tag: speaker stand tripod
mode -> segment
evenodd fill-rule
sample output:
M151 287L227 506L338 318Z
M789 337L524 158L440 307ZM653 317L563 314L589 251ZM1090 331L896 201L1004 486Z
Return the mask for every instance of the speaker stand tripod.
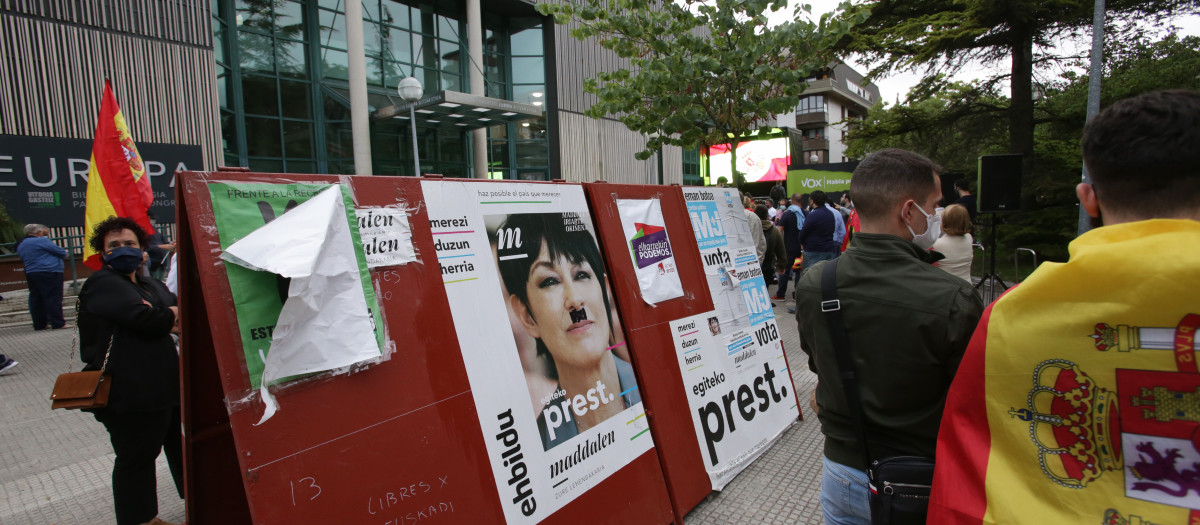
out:
M996 213L991 213L991 236L990 259L989 267L988 271L975 286L977 292L986 285L986 290L981 294L984 300L985 304L989 304L999 297L1002 293L1008 289L1008 285L995 273L996 263L996 252L998 248L997 241L996 226L998 218Z

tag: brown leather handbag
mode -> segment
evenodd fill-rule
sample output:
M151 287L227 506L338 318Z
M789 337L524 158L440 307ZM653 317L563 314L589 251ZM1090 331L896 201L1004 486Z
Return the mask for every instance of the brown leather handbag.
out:
M75 347L78 339L78 326L75 332L71 346L70 359L67 372L58 376L50 397L52 401L52 409L92 409L105 407L108 402L111 385L111 374L106 371L108 360L113 344L113 337L111 337L101 369L96 371L88 371L72 372Z

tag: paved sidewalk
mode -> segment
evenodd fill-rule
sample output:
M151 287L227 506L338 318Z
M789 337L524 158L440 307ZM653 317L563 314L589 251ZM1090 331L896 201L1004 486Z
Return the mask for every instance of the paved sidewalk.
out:
M114 457L104 428L88 414L75 411L51 411L48 396L56 376L66 370L72 330L34 332L30 325L0 327L0 351L19 361L20 365L0 378L0 525L101 525L114 523L111 495L111 471ZM784 309L785 303L776 301L776 310L796 389L807 419L787 430L778 443L719 493L711 496L686 517L686 524L822 524L818 500L823 440L817 419L808 412L807 399L817 380L808 370L794 322ZM160 517L173 523L184 520L183 501L177 497L163 456L158 461Z
M74 411L50 411L49 394L57 375L66 371L73 330L33 331L31 325L0 327L0 350L21 364L0 377L0 524L9 525L101 525L115 523L111 498L111 474L114 456L105 430L90 414ZM160 517L173 522L183 521L183 501L177 496L164 458L160 456L158 463Z

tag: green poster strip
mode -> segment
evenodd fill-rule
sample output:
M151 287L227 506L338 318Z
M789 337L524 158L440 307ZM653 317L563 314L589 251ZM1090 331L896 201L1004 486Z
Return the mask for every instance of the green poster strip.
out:
M787 176L787 195L811 193L817 189L825 192L849 190L852 172L839 171L825 171L809 169L802 169L798 170L789 170Z
M255 271L226 261L225 265L231 291L249 379L253 389L259 388L264 364L259 352L266 356L271 345L272 335L288 290L289 280L271 272ZM248 234L328 188L329 184L211 183L209 187L221 249L225 249ZM365 296L376 327L382 326L382 320L367 266L348 188L341 187ZM376 329L377 343L383 348L382 330Z
M354 251L366 303L372 317L375 336L381 354L385 347L385 342L383 330L383 320L371 278L360 233L354 200L350 188L346 185L340 185L346 217L349 226Z

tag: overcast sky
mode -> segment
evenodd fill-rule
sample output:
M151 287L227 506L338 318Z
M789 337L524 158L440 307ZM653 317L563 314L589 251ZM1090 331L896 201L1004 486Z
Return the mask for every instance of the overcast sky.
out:
M880 88L882 100L889 104L894 104L899 99L903 99L907 92L922 76L918 73L894 73L887 77L875 80L876 85ZM836 10L841 0L809 0L805 1L789 0L789 7L773 14L770 18L777 23L790 19L796 5L806 3L811 4L814 20L824 13ZM1180 27L1182 35L1200 35L1200 14L1177 18L1174 23ZM993 69L1007 70L1009 65L1006 61L990 69L980 65L972 70L965 70L956 77L965 80L990 76L994 73ZM1088 40L1071 45L1071 49L1081 48L1078 54L1085 54L1090 47L1090 38ZM866 73L868 67L852 59L846 62L861 73Z

